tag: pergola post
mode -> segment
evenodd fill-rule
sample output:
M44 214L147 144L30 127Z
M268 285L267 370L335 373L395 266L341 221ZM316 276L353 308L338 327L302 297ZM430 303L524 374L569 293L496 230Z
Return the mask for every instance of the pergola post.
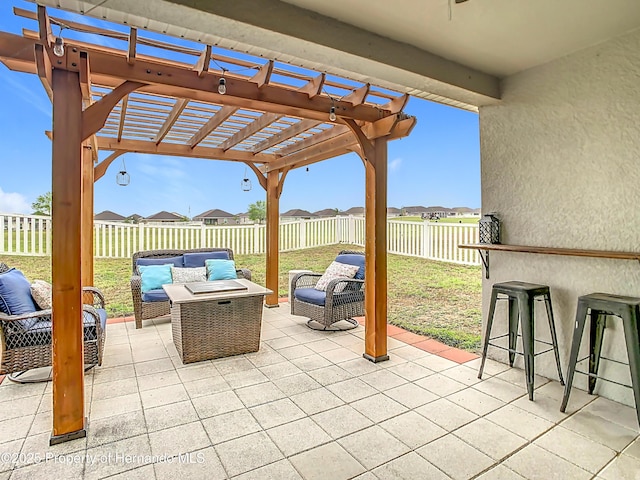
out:
M273 293L266 296L265 301L266 306L271 308L278 306L279 266L279 171L274 170L267 173L266 189L267 193L266 210L266 288L270 289Z
M81 278L82 274L82 139L82 95L78 73L54 68L52 73L53 103L52 190L52 240L53 328L52 337L53 393L53 433L49 444L54 444L86 436L84 409L84 382L82 300Z
M81 221L82 227L82 286L94 286L94 257L93 234L94 191L94 167L92 147L86 141L82 150L82 217Z
M365 278L365 352L363 357L375 363L388 360L387 347L387 219L387 142L386 138L379 138L373 141L373 149L369 152L365 161L366 179L365 224L366 231L365 252L366 271Z

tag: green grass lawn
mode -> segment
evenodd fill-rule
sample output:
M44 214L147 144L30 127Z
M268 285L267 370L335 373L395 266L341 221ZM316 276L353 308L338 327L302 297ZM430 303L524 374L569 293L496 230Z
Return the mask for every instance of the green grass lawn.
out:
M388 322L412 331L433 337L449 345L472 351L477 350L480 344L481 316L481 269L477 266L464 266L412 257L388 254ZM95 284L105 294L109 316L132 315L133 310L129 280L131 273L131 259L95 259ZM322 273L341 249L363 250L360 246L333 245L329 246L280 253L279 295L284 296L288 294L288 270L307 269ZM50 257L9 256L2 255L0 261L23 271L30 280L41 279L51 281ZM236 255L236 266L251 269L254 282L264 285L266 255Z

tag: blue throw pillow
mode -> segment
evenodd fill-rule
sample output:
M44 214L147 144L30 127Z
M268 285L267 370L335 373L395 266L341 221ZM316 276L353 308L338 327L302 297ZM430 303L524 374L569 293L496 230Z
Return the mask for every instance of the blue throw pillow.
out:
M213 259L222 259L227 260L229 259L229 255L227 251L215 251L211 252L204 252L184 253L184 267L188 268L197 267L204 267L206 260Z
M140 266L156 265L163 265L170 264L177 267L183 267L183 257L181 254L180 256L161 258L137 258L136 263L137 272L141 274Z
M141 274L141 287L142 293L146 293L151 290L162 288L162 284L171 284L172 282L171 268L174 264L168 264L164 265L156 265L138 266Z
M11 268L8 272L0 274L0 311L9 315L18 315L28 313L32 313L38 310L32 298L30 288L30 284L21 271Z
M205 261L207 269L207 280L221 280L236 279L237 275L234 260L210 259Z

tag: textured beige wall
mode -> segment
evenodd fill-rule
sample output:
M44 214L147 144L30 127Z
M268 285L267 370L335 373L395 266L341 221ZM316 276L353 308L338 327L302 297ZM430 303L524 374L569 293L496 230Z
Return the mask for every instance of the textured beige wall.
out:
M496 211L502 222L502 243L509 244L640 252L640 29L608 42L505 79L502 105L480 108L482 212ZM493 282L520 280L549 285L552 291L564 373L568 361L577 297L588 293L603 292L640 297L640 264L636 261L511 253L491 252L490 280L483 280L483 301L485 322ZM621 321L613 316L605 336L605 355L627 361ZM597 393L633 405L632 391L601 381ZM628 368L609 363L601 366L601 374L630 384ZM553 355L549 353L536 358L536 371L542 375L556 379ZM543 309L537 305L537 337L548 339L548 329ZM494 332L506 331L505 305L498 308ZM574 385L585 388L585 377L577 374ZM493 349L493 358L504 359L504 355Z

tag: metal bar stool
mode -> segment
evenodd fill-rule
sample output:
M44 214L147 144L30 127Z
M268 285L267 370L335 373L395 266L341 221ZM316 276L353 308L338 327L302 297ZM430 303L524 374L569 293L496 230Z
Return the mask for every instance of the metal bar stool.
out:
M566 384L563 399L560 410L564 412L567 405L575 371L589 376L588 391L592 395L598 378L633 389L638 420L640 425L640 332L639 328L640 318L640 298L622 296L598 293L578 297L578 302ZM631 386L597 376L601 359L621 363L609 358L601 357L602 346L606 322L606 315L622 318L632 383ZM577 358L579 353L582 337L586 322L587 314L590 318L589 356L581 359ZM589 359L589 373L576 370L577 363Z
M533 400L534 378L535 374L534 363L534 356L554 350L560 383L564 385L559 355L557 339L549 288L548 286L516 281L497 283L493 285L481 363L478 378L482 377L487 351L489 345L509 351L509 363L512 368L516 354L523 354L527 388L530 400ZM506 295L509 302L509 333L495 337L490 337L498 294ZM551 343L535 339L534 318L534 302L536 298L542 296L545 303L551 336ZM523 346L524 352L517 352L516 347L519 324L522 330ZM509 336L509 347L505 348L490 341ZM543 343L552 347L548 349L535 353L535 342Z

